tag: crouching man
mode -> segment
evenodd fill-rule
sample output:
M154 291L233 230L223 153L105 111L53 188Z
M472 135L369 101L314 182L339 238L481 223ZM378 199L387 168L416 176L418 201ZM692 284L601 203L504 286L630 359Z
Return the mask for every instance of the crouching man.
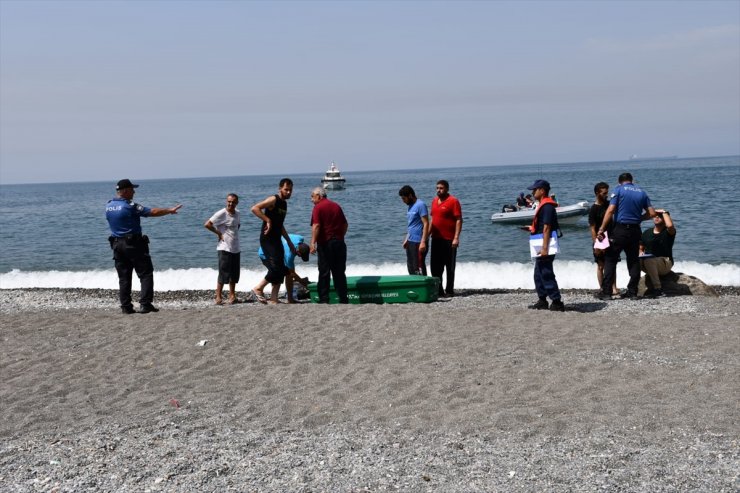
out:
M660 277L670 273L674 263L673 259L672 250L676 234L676 230L669 212L658 208L657 214L653 219L654 227L646 230L642 234L640 246L640 262L641 270L647 274L646 284L648 288L645 293L645 297L664 297Z
M294 287L296 283L300 284L304 288L308 289L308 279L300 277L296 272L295 261L296 257L300 257L305 262L309 261L310 248L305 242L303 236L290 233L289 237L296 250L291 251L284 237L282 240L284 253L284 262L286 269L285 282L287 303L293 304L297 302L294 292ZM260 247L258 254L263 263L267 264L268 260L262 248ZM258 285L256 289L262 292L267 284L267 282L264 278Z

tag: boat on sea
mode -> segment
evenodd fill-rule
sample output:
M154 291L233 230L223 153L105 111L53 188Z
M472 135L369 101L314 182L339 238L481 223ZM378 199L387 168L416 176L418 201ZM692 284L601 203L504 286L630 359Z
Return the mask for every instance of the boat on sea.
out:
M501 224L509 224L526 225L531 224L535 213L535 209L528 208L504 212L494 213L491 217L492 223ZM575 224L583 216L588 214L590 207L589 201L582 201L569 205L559 206L556 208L558 221L559 224Z
M678 159L678 155L668 156L663 156L643 157L639 157L637 156L639 155L633 154L629 157L629 160L653 161L674 160Z
M340 172L334 162L331 162L329 167L321 181L323 188L332 190L343 189L346 181L344 177L342 177Z

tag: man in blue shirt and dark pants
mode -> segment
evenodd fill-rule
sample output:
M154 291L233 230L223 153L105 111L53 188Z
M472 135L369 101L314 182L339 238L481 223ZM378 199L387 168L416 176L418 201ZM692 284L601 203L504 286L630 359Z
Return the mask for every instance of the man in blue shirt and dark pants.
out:
M427 271L425 262L427 250L426 242L429 235L429 229L430 225L428 215L428 210L426 204L421 200L416 197L414 189L408 185L404 185L399 191L399 195L404 203L408 206L407 217L407 234L403 242L403 247L406 251L407 255L407 268L410 275L427 275Z
M612 299L611 289L616 273L616 268L621 252L625 252L628 270L630 279L625 293L620 297L631 299L637 298L637 291L641 273L639 258L639 247L641 236L641 222L657 215L647 194L639 187L633 184L633 176L629 173L622 173L618 179L619 185L615 189L601 226L597 232L597 236L601 241L613 216L616 223L609 239L610 247L606 253L603 281L598 297L603 300Z
M116 188L118 196L108 201L106 208L106 216L111 232L109 239L119 279L119 296L122 312L126 314L136 313L132 305L131 296L132 275L135 270L141 282L140 302L140 313L158 312L152 303L153 299L153 265L149 254L148 237L141 232L140 217L157 217L176 213L183 206L179 204L171 208L149 208L133 202L134 190L140 185L132 183L128 178L118 181Z

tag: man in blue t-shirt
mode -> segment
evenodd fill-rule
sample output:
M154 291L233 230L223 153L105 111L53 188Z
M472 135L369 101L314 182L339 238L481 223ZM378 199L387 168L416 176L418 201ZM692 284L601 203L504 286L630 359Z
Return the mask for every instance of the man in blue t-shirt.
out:
M615 223L609 237L610 247L606 252L603 281L600 292L597 296L601 299L606 300L612 299L611 287L616 274L616 268L621 252L625 252L628 270L630 279L627 286L627 290L621 297L635 300L640 278L639 246L641 237L641 222L657 215L647 194L639 187L633 183L633 176L629 173L622 173L618 178L619 185L615 189L611 197L609 206L597 234L599 241L604 239L604 232L608 230L611 220Z
M140 185L132 183L128 178L118 181L116 188L118 195L106 203L106 216L111 232L109 239L119 280L119 297L123 314L135 314L131 299L131 291L132 275L135 270L141 282L140 302L140 313L158 312L152 303L153 299L153 266L149 252L149 238L141 232L140 217L157 217L176 213L182 206L178 204L170 208L149 208L133 202L135 190Z
M427 275L425 262L427 250L427 239L429 235L429 226L430 226L427 207L424 202L416 197L415 192L412 187L408 185L404 185L399 191L399 195L404 203L408 206L407 215L407 234L403 242L403 247L406 251L408 272L412 275Z
M292 233L288 235L296 251L291 251L284 237L282 239L284 254L284 263L287 272L285 276L286 295L287 303L296 303L297 301L293 293L294 282L301 284L304 288L308 288L308 278L302 278L296 273L295 266L295 259L298 255L305 263L309 260L310 248L305 242L303 236ZM270 261L261 246L258 251L259 257L266 266ZM263 292L268 282L266 279L262 279L257 286L258 291Z

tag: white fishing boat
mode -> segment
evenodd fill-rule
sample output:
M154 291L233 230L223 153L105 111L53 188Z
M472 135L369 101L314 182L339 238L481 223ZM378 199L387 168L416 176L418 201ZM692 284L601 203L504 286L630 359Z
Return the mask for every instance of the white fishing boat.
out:
M632 154L629 158L629 160L651 161L655 161L674 160L678 159L678 155L668 156L664 156L644 157L640 157L636 154Z
M324 176L321 180L323 188L332 190L343 189L346 181L344 177L342 177L340 172L334 162L331 162L329 168L326 172Z
M501 224L520 224L522 225L531 224L535 213L535 209L528 208L504 212L494 213L491 218L492 223ZM589 201L582 201L571 205L560 206L556 208L558 221L559 224L575 224L583 216L588 214L590 207Z

